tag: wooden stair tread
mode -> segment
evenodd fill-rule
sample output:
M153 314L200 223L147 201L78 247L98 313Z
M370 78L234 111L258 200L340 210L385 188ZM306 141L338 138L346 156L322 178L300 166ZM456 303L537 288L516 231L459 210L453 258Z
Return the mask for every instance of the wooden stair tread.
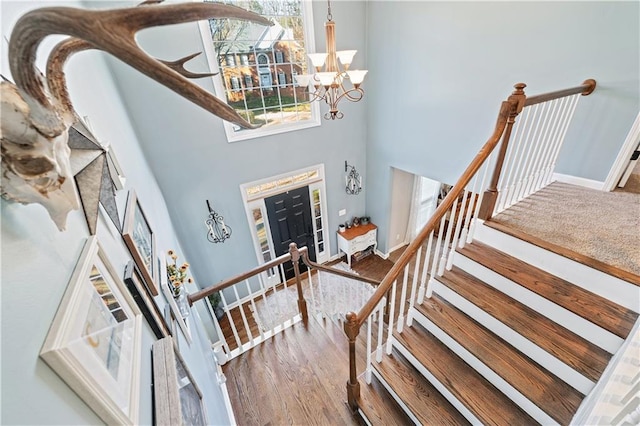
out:
M574 369L592 381L597 381L606 367L611 356L608 352L556 323L527 306L510 297L454 265L451 271L446 271L444 275L436 279L484 311Z
M477 241L474 242L457 251L467 257L539 295L551 301L585 319L622 338L626 338L636 321L638 314L609 300L511 256L492 247Z
M562 256L586 265L605 273L621 279L635 285L640 286L640 276L629 271L621 269L585 255L547 241L517 229L515 229L494 218L484 221L485 225L534 245Z
M579 392L549 372L459 310L436 294L416 308L427 318L456 341L528 399L555 420L562 424L568 424L577 410L584 396Z
M440 382L485 425L532 425L538 423L438 339L414 321L414 325L410 327L405 327L402 333L393 332L397 342L403 346Z
M382 425L411 425L412 421L410 419L375 376L373 376L370 386L361 381L360 390L360 397L358 403L359 408L372 426Z
M391 355L384 357L381 363L374 362L372 366L383 378L418 420L421 424L456 425L463 425L470 424L422 374L415 369L395 348Z

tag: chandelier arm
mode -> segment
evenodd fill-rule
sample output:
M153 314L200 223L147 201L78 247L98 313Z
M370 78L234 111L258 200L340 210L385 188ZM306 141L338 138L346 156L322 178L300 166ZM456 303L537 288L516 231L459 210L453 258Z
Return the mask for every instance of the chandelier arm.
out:
M358 102L363 98L364 94L364 90L360 88L355 88L348 90L344 91L341 95L336 98L335 102L336 106L338 102L344 98L345 98L352 102Z

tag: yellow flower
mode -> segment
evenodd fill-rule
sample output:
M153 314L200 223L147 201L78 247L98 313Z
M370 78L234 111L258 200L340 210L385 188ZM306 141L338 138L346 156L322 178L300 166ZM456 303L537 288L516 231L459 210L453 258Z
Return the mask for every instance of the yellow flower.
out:
M167 254L172 257L176 254L175 253L173 250L168 250Z

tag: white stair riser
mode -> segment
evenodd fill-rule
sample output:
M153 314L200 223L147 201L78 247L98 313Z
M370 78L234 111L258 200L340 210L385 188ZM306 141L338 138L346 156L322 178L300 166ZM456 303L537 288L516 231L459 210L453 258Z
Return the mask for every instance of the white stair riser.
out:
M538 422L545 425L557 424L557 422L497 374L483 363L476 357L458 343L446 333L421 314L417 312L414 316L414 321L418 322L454 352L504 394L513 401Z
M372 372L389 393L411 420L415 425L420 425L420 422L410 409L404 402L396 393L393 389L384 379L375 368L372 368Z
M529 264L610 300L636 312L640 312L640 292L637 286L618 278L549 251L494 229L483 224L479 224L476 228L474 235L474 239L498 249Z
M433 291L444 298L466 314L513 346L539 364L545 366L546 369L582 393L587 394L596 384L551 354L547 352L535 344L472 303L443 284L437 281Z
M622 343L622 339L606 330L531 291L474 261L459 254L455 255L454 264L477 278L524 304L571 331L595 344L610 353L615 353Z
M473 424L481 424L480 420L472 413L448 390L446 386L436 379L425 366L420 363L407 348L406 348L394 338L393 341L393 345L417 370L450 402L467 420Z

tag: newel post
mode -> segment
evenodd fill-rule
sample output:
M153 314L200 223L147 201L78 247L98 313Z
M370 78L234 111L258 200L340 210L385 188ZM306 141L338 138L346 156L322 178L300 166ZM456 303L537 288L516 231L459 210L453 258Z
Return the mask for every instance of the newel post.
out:
M526 97L524 90L527 84L521 83L514 84L515 89L507 100L512 106L503 135L494 171L488 188L485 192L479 213L479 218L483 220L488 220L493 214L498 195L498 185L513 125L517 116L523 110Z
M344 329L349 341L349 380L347 383L347 389L348 405L354 413L358 408L358 402L360 398L360 384L357 377L356 358L356 339L359 333L359 327L357 319L357 314L353 312L349 312L346 316L346 321L344 325Z
M300 253L297 247L296 243L291 242L289 246L289 252L291 255L291 259L293 266L295 275L297 292L298 292L298 307L300 312L302 316L303 323L306 325L308 322L308 314L306 301L304 298L301 281L299 265Z

